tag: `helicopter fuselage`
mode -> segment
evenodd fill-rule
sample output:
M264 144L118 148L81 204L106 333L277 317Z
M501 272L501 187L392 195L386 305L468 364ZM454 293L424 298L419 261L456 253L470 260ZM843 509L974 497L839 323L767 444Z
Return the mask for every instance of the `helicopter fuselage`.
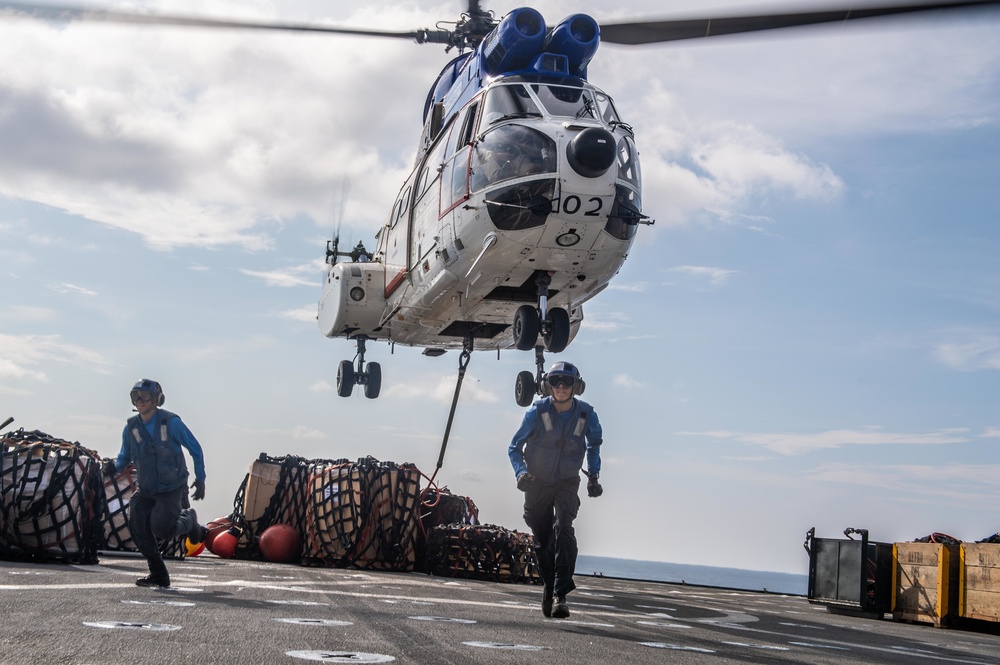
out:
M584 73L598 41L594 20L578 14L547 32L547 41L534 40L528 48L508 34L505 55L527 48L513 63L501 63L501 69L516 66L516 70L491 73L490 46L502 41L511 20L520 36L525 30L516 24L526 10L516 10L497 26L498 39L487 37L475 52L450 62L427 98L424 130L414 170L400 189L386 222L378 232L376 248L368 260L340 261L333 251L319 306L318 322L324 336L373 339L440 350L467 347L472 338L477 349L509 348L515 345L513 320L518 309L528 303L540 304L543 320L547 308L564 308L569 314L569 340L575 336L583 317L582 304L603 290L624 263L642 217L639 164L632 129L621 120L610 97L587 81ZM562 29L588 19L594 28L593 44L582 46L572 35L587 37L586 31ZM560 45L557 36L572 43Z

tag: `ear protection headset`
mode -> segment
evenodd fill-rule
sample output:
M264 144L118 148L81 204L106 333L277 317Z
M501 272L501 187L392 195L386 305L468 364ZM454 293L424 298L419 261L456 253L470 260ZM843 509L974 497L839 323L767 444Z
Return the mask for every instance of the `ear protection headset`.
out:
M552 396L552 391L551 386L548 381L549 377L564 376L574 378L572 393L575 397L584 393L585 387L585 382L576 366L568 362L561 361L553 364L549 369L542 381L540 386L542 395L545 397Z
M130 397L133 403L135 394L139 391L145 391L149 392L152 400L158 407L163 405L166 400L159 383L155 381L147 379L143 379L135 383L130 393Z

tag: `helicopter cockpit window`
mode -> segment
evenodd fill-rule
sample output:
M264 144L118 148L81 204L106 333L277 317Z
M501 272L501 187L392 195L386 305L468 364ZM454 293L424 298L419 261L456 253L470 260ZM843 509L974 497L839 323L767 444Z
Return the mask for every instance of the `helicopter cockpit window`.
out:
M522 84L494 86L487 92L484 103L481 126L481 131L487 131L490 126L504 120L520 118L541 117L541 113L531 96Z
M618 141L617 148L618 178L626 181L638 190L641 180L641 176L637 150L633 140L629 137L624 137Z
M484 189L496 183L506 180L539 174L554 173L557 167L556 144L552 139L535 130L515 124L507 124L488 132L474 145L471 160L470 190L474 192Z
M614 107L612 100L606 94L599 92L595 92L595 98L597 103L597 107L599 115L606 123L611 124L620 123L621 121Z
M558 85L533 84L532 90L549 114L554 116L580 118L599 118L599 112L589 92L583 88Z
M619 240L627 240L635 236L637 225L642 221L641 206L641 200L638 192L619 183L616 187L616 196L604 230Z
M390 227L394 227L404 216L407 211L409 202L410 188L407 187L397 201L390 216Z

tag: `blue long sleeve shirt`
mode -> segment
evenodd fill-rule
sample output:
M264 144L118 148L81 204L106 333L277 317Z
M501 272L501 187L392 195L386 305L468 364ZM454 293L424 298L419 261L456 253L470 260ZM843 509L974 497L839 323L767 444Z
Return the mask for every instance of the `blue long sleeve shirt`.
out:
M508 450L509 458L516 478L528 471L524 451L539 424L539 415L538 406L541 400L531 406L525 413L521 425L513 437ZM586 446L587 475L599 474L601 469L600 447L603 442L603 431L596 412L591 406L584 431ZM571 409L559 415L553 410L553 414L565 423L571 418L575 417L576 409Z
M203 450L199 442L190 430L175 413L167 422L169 434L168 444L172 451L182 456L179 449L183 448L187 450L193 462L195 479L205 481L206 475ZM121 450L115 461L115 468L120 471L136 460L134 451L135 439L130 430L127 423L123 430ZM148 422L142 423L153 442L158 440L155 429L158 418L154 417Z

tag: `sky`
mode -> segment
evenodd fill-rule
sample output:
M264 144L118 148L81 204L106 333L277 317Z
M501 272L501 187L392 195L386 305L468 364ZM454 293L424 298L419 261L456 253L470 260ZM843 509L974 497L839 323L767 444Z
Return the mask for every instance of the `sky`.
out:
M601 499L584 498L576 528L582 554L806 574L805 533L840 539L845 528L868 528L873 540L897 543L940 532L973 542L1000 531L1000 261L1000 44L996 12L962 17L941 16L644 47L601 46L588 74L634 128L643 168L643 211L657 222L640 230L625 266L606 291L584 305L585 321L575 341L558 357L579 364L605 432ZM366 359L382 364L383 390L378 400L335 395L337 364L354 356L353 343L322 337L315 322L326 240L339 228L343 242L372 244L414 159L426 91L453 53L403 40L4 20L0 20L0 418L82 444L106 457L118 453L131 385L144 376L162 382L168 408L180 415L205 447L208 497L195 506L204 520L229 514L246 471L259 454L414 462L428 477L435 472L458 370L457 353L429 359L417 349L370 342ZM468 368L438 484L476 501L482 522L526 531L506 448L524 413L512 396L516 372L535 367L531 352L474 353ZM460 1L319 3L309 0L141 0L103 6L408 31L459 18ZM635 1L590 13L605 22L725 9L788 7L740 0ZM534 2L550 25L581 9L569 1ZM489 4L499 17L517 6Z

